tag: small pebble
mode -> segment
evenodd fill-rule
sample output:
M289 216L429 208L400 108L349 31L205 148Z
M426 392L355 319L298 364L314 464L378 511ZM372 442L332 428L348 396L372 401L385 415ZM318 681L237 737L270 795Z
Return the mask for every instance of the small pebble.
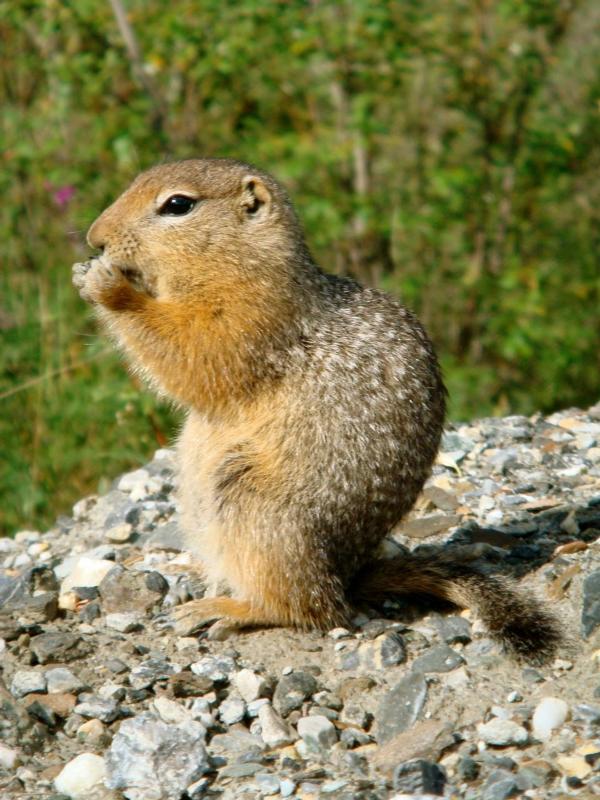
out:
M303 717L299 720L297 725L298 733L307 747L308 751L317 753L330 748L337 742L337 733L335 727L326 717L314 715L313 716Z
M14 675L11 684L11 692L15 697L20 698L31 693L42 693L46 691L47 684L45 675L42 672L36 671L19 670Z
M528 734L525 728L510 720L495 718L485 724L479 725L477 729L480 737L485 743L494 746L520 745L525 744L528 740Z
M564 700L553 697L544 697L536 707L533 715L532 724L532 730L535 737L541 741L547 741L555 730L561 727L568 717L569 711L568 705Z
M106 773L104 758L92 753L82 753L67 763L54 781L54 787L58 792L66 795L74 800L84 800L95 791L99 790L102 786Z

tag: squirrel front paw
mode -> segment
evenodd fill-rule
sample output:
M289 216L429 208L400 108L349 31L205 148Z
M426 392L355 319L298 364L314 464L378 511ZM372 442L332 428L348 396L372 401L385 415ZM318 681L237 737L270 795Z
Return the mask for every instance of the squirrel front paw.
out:
M77 288L82 299L89 303L96 304L102 302L103 295L123 283L125 279L118 267L114 266L109 260L100 256L87 262L77 263L73 265L73 284Z

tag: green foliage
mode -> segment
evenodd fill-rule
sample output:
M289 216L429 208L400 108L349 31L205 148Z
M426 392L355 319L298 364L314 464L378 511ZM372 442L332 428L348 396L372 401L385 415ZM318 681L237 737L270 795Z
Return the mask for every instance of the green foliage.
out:
M181 0L170 5L154 0L125 0L143 63L132 62L108 0L0 0L0 84L3 98L0 230L3 244L0 278L0 434L4 458L0 469L1 529L44 525L80 495L144 457L173 434L176 416L133 383L70 286L70 263L85 256L84 230L140 169L166 158L217 155L247 159L273 172L288 186L305 224L310 245L322 266L398 292L420 315L439 347L450 387L452 416L545 410L598 399L600 153L600 7L591 0L501 0L385 1Z

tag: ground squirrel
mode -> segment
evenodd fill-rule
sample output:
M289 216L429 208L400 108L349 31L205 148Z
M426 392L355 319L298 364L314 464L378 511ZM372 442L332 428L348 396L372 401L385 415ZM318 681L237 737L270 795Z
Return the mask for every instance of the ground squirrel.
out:
M296 215L282 187L266 173L234 160L202 159L160 165L145 172L95 221L88 233L88 243L102 254L74 268L74 282L138 371L161 393L188 410L179 442L181 521L187 545L203 564L210 583L226 593L192 601L175 609L176 629L184 634L212 621L213 638L245 626L277 625L324 629L351 624L353 601L400 593L427 593L476 610L494 635L523 658L545 658L554 651L561 636L554 618L510 583L448 558L436 561L414 554L383 561L376 556L381 540L412 507L430 471L438 449L445 412L445 392L433 347L416 317L389 295L322 272L312 260Z

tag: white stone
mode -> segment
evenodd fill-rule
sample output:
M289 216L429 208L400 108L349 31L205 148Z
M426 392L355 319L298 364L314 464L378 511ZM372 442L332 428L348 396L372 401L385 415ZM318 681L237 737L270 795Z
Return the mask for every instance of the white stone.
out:
M100 687L97 692L98 697L105 700L115 700L119 702L123 701L126 696L126 690L122 685L111 682L107 682Z
M554 731L561 727L568 717L569 711L568 705L564 700L553 697L544 697L538 704L534 712L532 720L532 728L535 738L541 741L546 741L551 738Z
M525 744L528 740L528 734L525 728L510 720L495 718L487 723L478 725L478 734L483 741L487 744L495 746L518 745Z
M14 539L6 537L0 537L0 553L4 553L13 552L17 549L17 545Z
M54 781L55 788L58 792L66 795L75 800L87 798L93 792L101 788L106 774L104 758L92 753L82 753L66 764Z
M262 706L258 710L258 717L261 727L261 735L263 740L268 747L276 748L291 744L295 740L289 727L279 715L275 711L269 703Z
M271 703L267 698L257 698L259 699L249 702L247 706L246 712L248 717L253 718L257 718L260 708Z
M263 697L267 689L267 684L263 677L249 669L243 669L236 674L233 680L234 684L244 701L248 703Z
M17 750L8 747L0 742L0 767L1 767L7 770L13 770L17 766L19 759L19 754Z
M119 480L118 487L119 491L126 492L131 492L135 489L144 491L150 482L150 476L147 470L143 469L139 469L123 475Z
M469 686L470 682L469 674L464 666L463 666L446 674L443 678L446 685L455 691L458 691L464 689Z
M87 741L89 744L100 743L105 739L105 726L99 719L90 719L80 725L77 730L77 736L80 741Z
M128 800L176 800L182 796L188 786L201 778L211 767L204 744L206 729L192 719L176 725L165 723L149 711L132 718L123 720L106 754L107 770L106 787L121 790Z
M37 542L30 545L27 549L27 554L33 558L37 557L44 551L48 550L49 546L47 542Z
M47 689L48 693L78 693L83 690L85 686L82 681L67 668L63 667L56 667L45 671L45 676L47 684Z
M36 531L23 530L18 532L14 534L14 539L16 543L21 543L30 544L34 542L38 542L40 540L41 534Z
M115 567L115 562L105 559L98 559L86 557L79 557L69 574L63 579L60 589L60 595L66 595L75 587L94 587L98 586L109 571Z
M290 778L286 778L280 781L280 793L282 797L289 797L294 794L296 789L296 785Z
M132 532L132 526L128 523L121 523L110 528L105 535L108 540L114 543L122 543L128 541Z
M39 692L44 693L46 690L46 678L42 672L23 670L19 670L14 675L11 684L11 692L15 697L20 698L30 693L35 693Z
M137 613L129 612L114 612L106 615L105 620L106 626L123 633L131 632L137 628L139 624L139 616Z
M240 698L230 697L222 702L219 708L219 716L222 722L227 725L231 725L240 722L244 719L246 711L246 703Z
M235 671L235 662L232 657L224 656L207 656L191 664L191 670L194 674L204 676L215 682L220 682L228 680L230 675Z
M21 553L14 558L13 565L15 568L28 566L32 564L32 560L30 556L26 553Z
M297 725L298 733L304 742L308 750L312 752L318 752L331 747L337 742L337 732L330 720L318 714L300 718Z
M191 712L180 704L163 696L155 698L152 704L154 708L164 722L177 724L185 721L191 718Z
M347 629L343 627L337 627L332 629L328 632L328 636L333 639L336 640L352 637L352 633Z

